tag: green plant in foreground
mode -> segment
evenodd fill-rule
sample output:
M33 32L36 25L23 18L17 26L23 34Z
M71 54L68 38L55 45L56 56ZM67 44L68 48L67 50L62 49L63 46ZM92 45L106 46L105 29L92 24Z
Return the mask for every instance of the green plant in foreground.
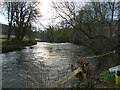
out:
M104 79L111 80L109 81L114 81L115 79L115 73L114 72L104 71L100 73L100 77Z
M80 82L80 87L82 88L86 88L87 84L88 83L82 82Z
M115 72L109 72L108 70L104 70L106 71L102 71L100 74L100 77L99 78L103 81L96 86L98 88L120 88L120 87L116 85L115 80Z

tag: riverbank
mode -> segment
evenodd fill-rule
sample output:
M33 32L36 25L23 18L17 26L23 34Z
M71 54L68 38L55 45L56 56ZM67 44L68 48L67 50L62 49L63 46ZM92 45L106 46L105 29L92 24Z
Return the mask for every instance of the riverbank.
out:
M120 88L120 87L115 84L115 72L109 72L109 68L116 66L120 64L119 60L120 58L118 52L117 51L113 54L109 55L105 57L100 58L99 60L101 60L100 64L99 65L100 68L98 69L100 70L98 75L97 76L96 80L94 82L94 88Z
M113 72L109 72L109 70L107 69L105 69L101 72L100 72L99 76L97 76L96 80L94 80L92 85L94 86L92 88L100 89L107 88L112 88L115 89L113 88L118 89L120 88L120 86L116 85L115 77L115 73ZM79 84L73 86L72 88L88 88L88 87L87 83L83 82L79 82Z
M2 42L2 53L5 53L18 50L24 49L25 46L29 46L34 45L38 42L34 40L29 40L27 41L8 41Z
M120 88L120 87L116 85L115 80L115 72L109 72L109 68L113 67L120 64L119 60L120 58L118 53L116 50L116 52L107 56L106 56L96 59L100 61L98 67L97 65L98 69L97 67L97 73L94 78L93 80L92 78L92 85L91 83L93 89L94 88ZM77 88L88 88L90 87L86 84L88 83L82 82L78 82L80 83L72 87Z
M115 72L110 72L108 71L110 70L106 69L102 71L97 79L94 83L94 88L120 88L120 86L116 85L115 76Z

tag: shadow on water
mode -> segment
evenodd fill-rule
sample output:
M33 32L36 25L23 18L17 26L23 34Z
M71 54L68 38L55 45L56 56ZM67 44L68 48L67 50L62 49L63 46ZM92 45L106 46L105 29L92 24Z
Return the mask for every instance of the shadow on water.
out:
M33 48L25 47L27 48L20 51L14 51L9 53L3 54L1 54L3 62L2 65L2 87L5 88L40 88L52 85L53 84L58 80L71 72L71 69L70 64L75 60L76 56L82 55L85 56L85 52L81 51L83 50L83 47L82 46L78 46L70 43L51 43L43 42L39 42L35 45L31 47ZM75 77L72 79L64 85L62 86L65 87L70 87L78 81Z

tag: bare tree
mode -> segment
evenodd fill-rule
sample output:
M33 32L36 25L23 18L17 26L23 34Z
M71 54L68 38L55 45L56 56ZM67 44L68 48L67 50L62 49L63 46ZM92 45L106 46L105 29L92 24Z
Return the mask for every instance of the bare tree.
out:
M67 21L67 24L71 26L73 28L80 31L86 36L89 38L91 38L91 35L90 37L89 33L86 32L82 27L82 26L84 23L83 24L83 19L82 18L84 14L82 13L84 13L82 9L82 7L83 3L71 2L59 2L57 3L53 2L53 7L56 11L60 18L61 17L66 23Z
M115 20L114 18L117 13L116 14L119 4L120 3L113 1L115 2L89 2L82 4L84 3L74 2L64 2L54 3L53 1L53 7L61 18L64 19L67 23L68 24L73 28L80 31L86 36L91 39L95 34L96 33L100 34L100 31L102 35L103 34L102 31L103 31L109 34L109 37L112 37L114 33L114 32L116 29L115 24ZM105 30L105 28L107 28L106 32Z
M9 41L11 31L14 27L16 39L21 41L25 35L27 30L31 29L31 24L36 18L40 16L39 9L38 11L37 5L40 3L36 2L29 3L27 2L6 2L6 4L4 4L8 7L6 7L8 20L9 24L9 28L8 39Z
M9 40L11 34L13 21L14 13L15 13L14 10L14 3L12 2L6 2L4 3L6 12L7 16L6 14L9 26L8 33L7 40Z
M118 26L116 24L117 20L115 18L117 15L118 8L119 4L119 2L115 2L116 1L114 0L114 2L96 2L89 3L89 8L90 6L89 11L93 13L91 15L89 12L89 14L91 17L92 18L96 21L103 25L105 27L109 27L106 29L109 29L109 32L106 33L109 33L109 38L112 38L115 30L116 30L116 27L114 26Z

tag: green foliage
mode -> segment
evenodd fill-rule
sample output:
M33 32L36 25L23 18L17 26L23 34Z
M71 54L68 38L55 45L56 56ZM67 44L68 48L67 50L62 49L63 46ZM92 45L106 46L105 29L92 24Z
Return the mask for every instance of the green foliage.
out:
M106 71L102 71L100 74L100 75L99 79L101 80L101 83L95 84L95 88L119 88L115 83L115 73L113 71L112 73L107 70L104 70Z
M114 72L112 73L108 71L104 71L100 73L100 77L107 80L114 82L115 78L115 73Z
M87 87L87 83L83 82L80 82L80 88L86 88Z
M24 41L28 41L31 40L27 37L24 37L23 40Z
M25 47L23 46L29 46L33 45L37 43L34 39L29 39L26 37L25 36L24 41L17 41L15 38L10 41L3 42L2 45L2 52L8 52L16 50L21 50L21 49Z
M58 42L56 41L61 42L65 42L69 41L68 38L69 40L68 33L69 33L68 30L63 28L64 29L60 29L57 31L55 32L57 33L55 38L55 42Z
M8 40L6 39L0 39L0 42L4 42Z
M46 37L48 41L53 42L54 40L54 28L48 28L46 33Z
M49 42L68 42L69 41L69 30L68 29L62 28L62 29L55 29L55 28L51 28L51 27L46 30L46 31L42 32L41 36L42 35L42 39L46 40L46 41L49 41ZM42 34L43 34L43 35Z

